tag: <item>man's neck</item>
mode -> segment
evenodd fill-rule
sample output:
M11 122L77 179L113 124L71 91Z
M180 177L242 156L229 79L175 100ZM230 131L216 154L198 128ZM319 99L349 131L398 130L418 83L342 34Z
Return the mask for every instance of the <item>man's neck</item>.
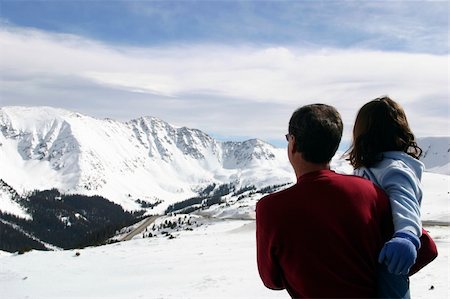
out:
M331 169L329 163L325 163L319 164L309 162L302 160L298 165L298 166L294 168L295 173L297 178L298 178L308 173L323 170L327 170Z

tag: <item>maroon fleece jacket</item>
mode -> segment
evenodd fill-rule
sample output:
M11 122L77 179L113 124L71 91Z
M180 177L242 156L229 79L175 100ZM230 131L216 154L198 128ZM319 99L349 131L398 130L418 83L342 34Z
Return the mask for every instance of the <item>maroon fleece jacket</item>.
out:
M384 192L369 181L355 176L341 175L329 170L323 170L302 175L295 185L285 190L268 195L259 201L256 208L257 242L257 260L259 273L264 284L271 289L286 289L293 298L376 298L376 279L378 255L384 243L391 237L393 229L389 201Z

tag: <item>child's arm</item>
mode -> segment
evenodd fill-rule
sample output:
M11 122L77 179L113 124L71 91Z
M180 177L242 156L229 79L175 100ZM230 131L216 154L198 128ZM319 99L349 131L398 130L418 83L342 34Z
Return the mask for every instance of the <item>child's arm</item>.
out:
M393 218L394 228L395 232L404 232L411 233L418 237L421 237L422 227L420 217L420 208L422 193L420 183L414 173L409 168L391 167L385 171L379 180L380 187L388 194L390 200Z
M379 262L385 262L388 266L388 270L395 274L407 274L412 265L414 264L417 256L417 251L420 247L420 238L422 230L420 216L420 204L422 193L420 187L420 183L415 175L409 168L398 167L393 167L385 170L379 181L380 185L386 192L390 199L395 233L392 239L385 244L379 256Z

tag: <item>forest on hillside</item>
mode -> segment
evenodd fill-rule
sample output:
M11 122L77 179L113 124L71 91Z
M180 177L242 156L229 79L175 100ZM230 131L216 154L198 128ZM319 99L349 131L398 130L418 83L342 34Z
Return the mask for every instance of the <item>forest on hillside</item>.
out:
M144 211L132 212L124 211L122 207L100 196L68 195L62 194L56 189L41 191L34 191L28 197L19 199L21 205L32 217L31 221L13 215L0 212L0 250L12 252L33 249L45 250L44 242L65 249L71 249L101 244L114 235L116 231L124 227L132 225L142 219ZM30 236L34 236L37 240Z

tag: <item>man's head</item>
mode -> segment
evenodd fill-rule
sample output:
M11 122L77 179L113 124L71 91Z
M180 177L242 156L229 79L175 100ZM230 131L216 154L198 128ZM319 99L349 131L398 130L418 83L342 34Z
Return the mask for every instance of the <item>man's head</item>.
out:
M304 160L311 163L321 164L330 162L338 147L342 136L343 128L343 124L340 115L334 107L323 104L312 104L297 109L293 114L289 122L289 135L295 136L295 151L301 153Z

